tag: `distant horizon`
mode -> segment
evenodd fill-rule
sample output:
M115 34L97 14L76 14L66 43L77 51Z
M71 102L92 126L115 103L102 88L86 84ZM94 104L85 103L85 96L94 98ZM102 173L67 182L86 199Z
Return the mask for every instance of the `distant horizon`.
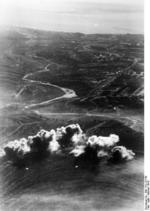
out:
M134 0L130 1L116 0L70 0L71 1L65 0L25 0L27 1L12 0L11 2L8 0L2 0L3 4L0 7L0 25L4 26L7 25L19 27L32 28L47 31L55 31L76 33L93 34L144 34L144 9L143 0Z
M34 27L17 26L13 25L1 25L0 23L0 32L1 30L1 29L8 30L6 29L10 30L14 28L15 30L15 28L18 29L16 28L20 29L33 30L46 32L59 33L71 33L75 34L77 33L85 35L140 35L144 36L144 33L119 33L116 32L112 33L106 32L108 33L103 32L105 33L87 33L76 31L77 32L65 31L54 30L48 29L41 29Z

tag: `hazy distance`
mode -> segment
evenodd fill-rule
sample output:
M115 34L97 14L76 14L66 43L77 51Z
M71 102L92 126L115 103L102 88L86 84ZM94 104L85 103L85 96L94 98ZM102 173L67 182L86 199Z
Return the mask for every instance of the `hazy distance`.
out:
M104 0L51 0L22 0L24 1L14 0L11 1L7 0L0 0L0 25L5 25L25 27L47 30L61 31L72 32L95 33L138 33L143 34L144 17L143 12L143 0Z

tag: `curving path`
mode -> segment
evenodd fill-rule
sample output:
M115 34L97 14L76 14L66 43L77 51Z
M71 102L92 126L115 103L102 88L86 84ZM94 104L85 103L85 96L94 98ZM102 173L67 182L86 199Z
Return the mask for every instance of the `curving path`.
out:
M60 90L65 93L62 96L58 97L45 101L38 103L27 105L23 108L26 109L35 109L42 106L46 106L55 101L57 101L63 99L67 99L77 97L77 96L74 90L62 87L59 86L48 82L43 82L35 80L30 79L31 76L33 76L38 73L43 72L47 72L51 70L48 67L51 65L49 64L45 66L45 68L34 73L30 73L26 74L23 78L23 80L33 84L34 83L47 86L54 87L60 89ZM118 113L112 114L108 113L110 114L90 113L72 113L74 112L69 113L69 112L64 113L60 113L42 112L37 111L39 110L34 110L34 112L38 115L47 116L51 115L49 116L55 115L55 116L59 115L64 116L79 116L85 115L84 116L98 117L102 117L106 116L110 118L115 118L122 122L123 122L128 125L129 123L130 127L131 127L136 130L136 126L138 125L142 125L143 123L143 122L140 118L133 116L125 116L117 112ZM16 94L16 98L17 97L24 91L25 86ZM136 64L136 59L130 67ZM125 122L128 120L130 122ZM129 67L126 68L129 69Z
M50 64L48 64L48 66L47 64L43 70L39 70L38 72L34 73L30 73L26 74L23 78L23 80L28 82L30 83L34 83L42 85L44 85L57 88L61 90L63 93L64 91L64 95L45 101L41 102L42 103L38 103L27 105L26 104L25 109L35 108L37 107L49 105L51 103L58 100L72 98L77 97L77 96L74 90L62 87L59 86L48 82L43 82L35 80L30 79L31 76L33 76L38 73L43 72L47 72L51 70L49 69L48 68ZM18 97L23 91L25 87L24 87L17 93L16 97Z

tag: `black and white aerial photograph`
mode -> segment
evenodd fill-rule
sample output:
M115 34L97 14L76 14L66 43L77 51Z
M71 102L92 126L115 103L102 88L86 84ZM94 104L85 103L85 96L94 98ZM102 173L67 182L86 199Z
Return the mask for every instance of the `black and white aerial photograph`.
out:
M144 0L0 0L0 211L144 211Z

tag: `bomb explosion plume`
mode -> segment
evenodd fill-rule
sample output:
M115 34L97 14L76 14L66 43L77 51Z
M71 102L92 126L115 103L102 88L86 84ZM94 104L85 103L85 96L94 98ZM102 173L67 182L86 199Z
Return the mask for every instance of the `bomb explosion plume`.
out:
M35 161L39 158L43 158L47 156L58 155L62 155L60 154L72 156L76 159L84 158L90 161L99 161L103 158L105 158L109 161L119 162L131 160L133 159L135 155L132 151L127 149L123 146L116 146L119 141L119 136L111 133L108 137L100 136L95 135L88 137L86 135L78 124L72 124L65 127L60 127L55 130L53 129L49 131L44 130L40 130L35 136L30 136L26 139L27 138L22 138L18 140L11 141L5 145L0 150L0 157L10 161L15 164L23 164L34 159Z

